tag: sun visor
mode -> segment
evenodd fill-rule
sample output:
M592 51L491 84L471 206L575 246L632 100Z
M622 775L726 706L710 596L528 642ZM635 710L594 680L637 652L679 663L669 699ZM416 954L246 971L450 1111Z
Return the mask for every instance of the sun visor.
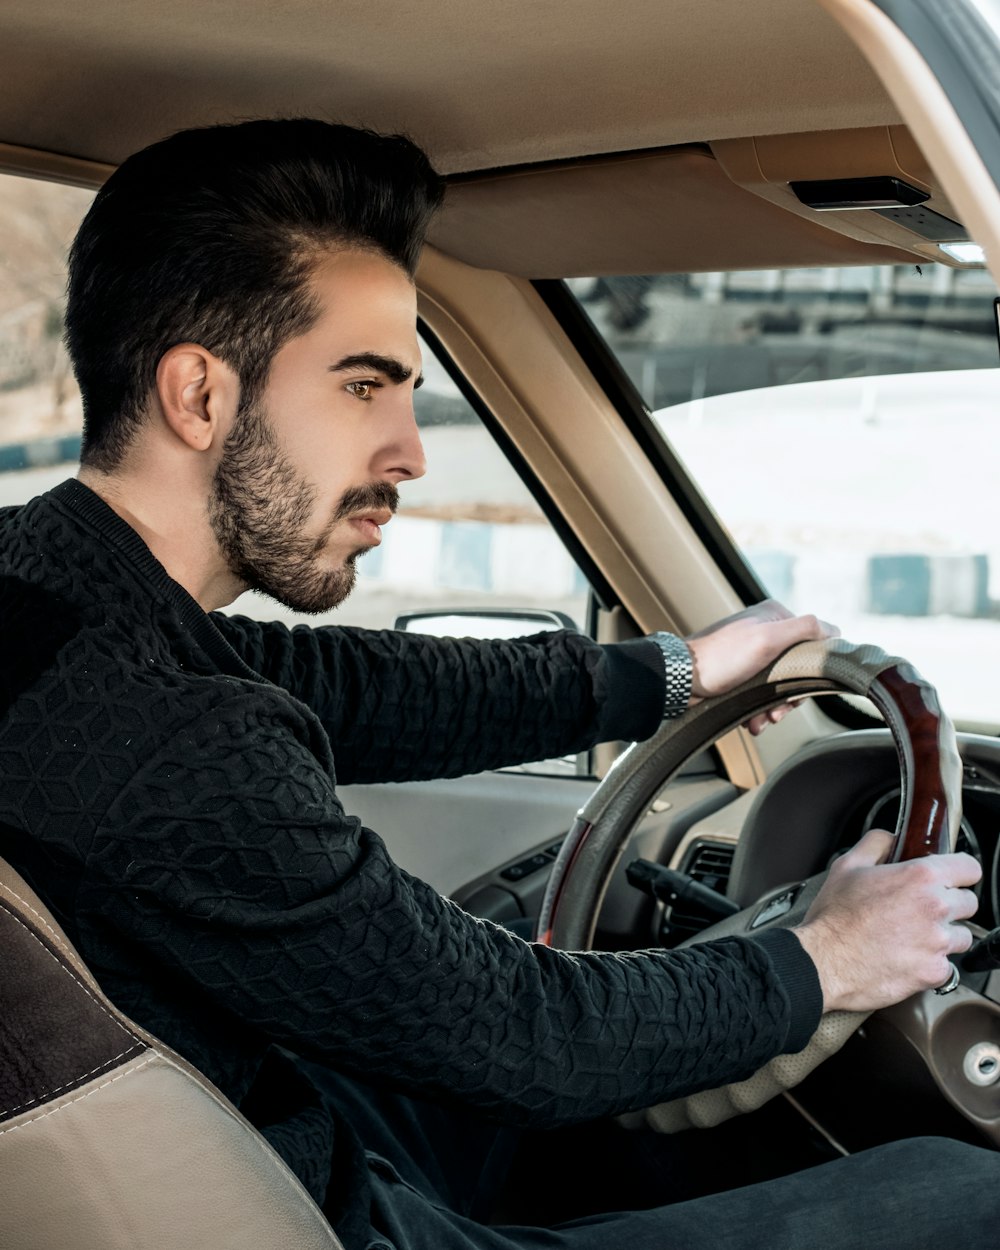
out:
M440 250L468 264L530 278L767 268L899 263L912 259L909 234L899 230L906 251L890 241L843 232L823 214L806 211L786 187L775 198L766 192L770 184L759 175L751 146L747 163L756 180L742 187L703 144L465 175L450 180L445 205L432 226L428 239Z
M711 144L712 153L735 183L772 204L860 242L900 248L922 259L929 259L959 268L968 267L940 249L940 242L962 242L969 237L934 178L928 165L905 125L722 140Z

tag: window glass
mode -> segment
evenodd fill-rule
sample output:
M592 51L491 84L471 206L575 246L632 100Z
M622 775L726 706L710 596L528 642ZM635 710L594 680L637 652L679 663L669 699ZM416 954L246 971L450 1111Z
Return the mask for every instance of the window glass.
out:
M870 641L907 658L938 686L947 710L958 721L995 729L1000 723L1000 689L994 675L1000 648L1000 379L993 282L984 270L928 265L756 271L574 280L570 285L630 375L664 436L685 465L771 595L798 611L812 611L837 623L851 640Z
M93 197L93 192L32 179L0 175L0 505L22 502L75 472L79 451L82 412L79 395L62 342L67 253L74 234Z

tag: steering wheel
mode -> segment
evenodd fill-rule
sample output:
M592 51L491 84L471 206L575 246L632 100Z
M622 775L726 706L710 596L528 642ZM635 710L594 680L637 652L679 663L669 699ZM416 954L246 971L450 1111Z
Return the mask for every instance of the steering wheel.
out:
M702 702L676 720L666 722L652 738L632 745L621 755L579 813L553 865L537 926L537 941L567 950L590 950L599 913L611 876L634 830L661 789L689 758L757 713L809 694L844 691L868 697L882 714L896 744L901 774L901 801L891 862L953 850L960 825L962 769L953 726L942 710L935 690L906 662L875 647L834 639L795 645L754 678L725 695ZM693 1126L709 1127L737 1113L752 1110L807 1076L822 1060L840 1048L866 1017L866 1013L835 1012L824 1015L816 1033L803 1052L779 1056L748 1080L657 1106L643 1113L650 1127L669 1132ZM786 907L789 886L770 892L751 907L701 932L687 943L759 931L766 924L796 925L803 919L826 874L821 874L798 886L791 907Z

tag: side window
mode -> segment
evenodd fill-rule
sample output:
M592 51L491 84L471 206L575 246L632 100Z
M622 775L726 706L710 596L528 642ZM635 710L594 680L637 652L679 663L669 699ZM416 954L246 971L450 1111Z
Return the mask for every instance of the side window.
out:
M589 586L549 522L472 407L465 400L426 341L422 341L424 384L415 394L415 409L428 465L424 478L401 485L399 513L385 528L381 545L358 560L357 584L347 601L325 616L300 617L252 593L239 598L230 610L261 618L349 624L373 628L391 628L400 616L420 612L514 612L522 610L559 612L583 630L588 624ZM439 632L499 637L510 632L502 618L486 622L458 619Z
M0 506L23 502L74 473L78 462L82 416L80 398L62 341L67 249L94 195L90 191L37 180L0 174Z

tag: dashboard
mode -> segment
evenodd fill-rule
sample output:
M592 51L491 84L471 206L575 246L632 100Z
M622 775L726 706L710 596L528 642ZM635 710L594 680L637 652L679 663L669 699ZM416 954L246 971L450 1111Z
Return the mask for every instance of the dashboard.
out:
M677 945L708 924L710 916L689 904L651 909L625 881L624 865L637 855L665 862L729 897L741 907L749 907L769 892L819 873L875 826L894 830L899 812L900 776L896 749L888 730L872 729L824 737L801 749L752 792L716 791L711 809L691 819L685 798L690 780L678 777L661 792L668 815L642 821L610 884L600 923L605 946ZM965 733L957 735L963 764L962 821L959 847L979 859L984 869L976 924L987 930L1000 925L1000 739Z
M749 906L766 891L786 882L803 879L823 870L835 856L855 844L867 829L879 825L893 830L898 809L900 779L896 749L888 730L877 729L844 733L812 742L792 757L755 792L742 823L733 860L728 894L742 906ZM1000 836L1000 739L965 733L957 735L963 766L963 846L981 858L986 880L979 923L993 925L998 912L995 864Z
M1000 1076L1000 971L964 974L962 984L951 995L920 994L870 1016L840 1050L795 1088L793 1102L812 1122L850 1151L925 1132L1000 1146L997 1093ZM854 731L812 742L783 764L758 789L745 793L692 826L670 862L725 893L742 908L751 907L822 871L872 827L895 829L900 803L900 776L896 747L888 730ZM983 867L979 910L972 923L983 931L997 928L1000 916L1000 739L965 733L957 735L962 765L962 817L959 847L979 859ZM678 924L677 905L653 912L651 938L673 946L691 937L690 922L702 927L688 909Z

